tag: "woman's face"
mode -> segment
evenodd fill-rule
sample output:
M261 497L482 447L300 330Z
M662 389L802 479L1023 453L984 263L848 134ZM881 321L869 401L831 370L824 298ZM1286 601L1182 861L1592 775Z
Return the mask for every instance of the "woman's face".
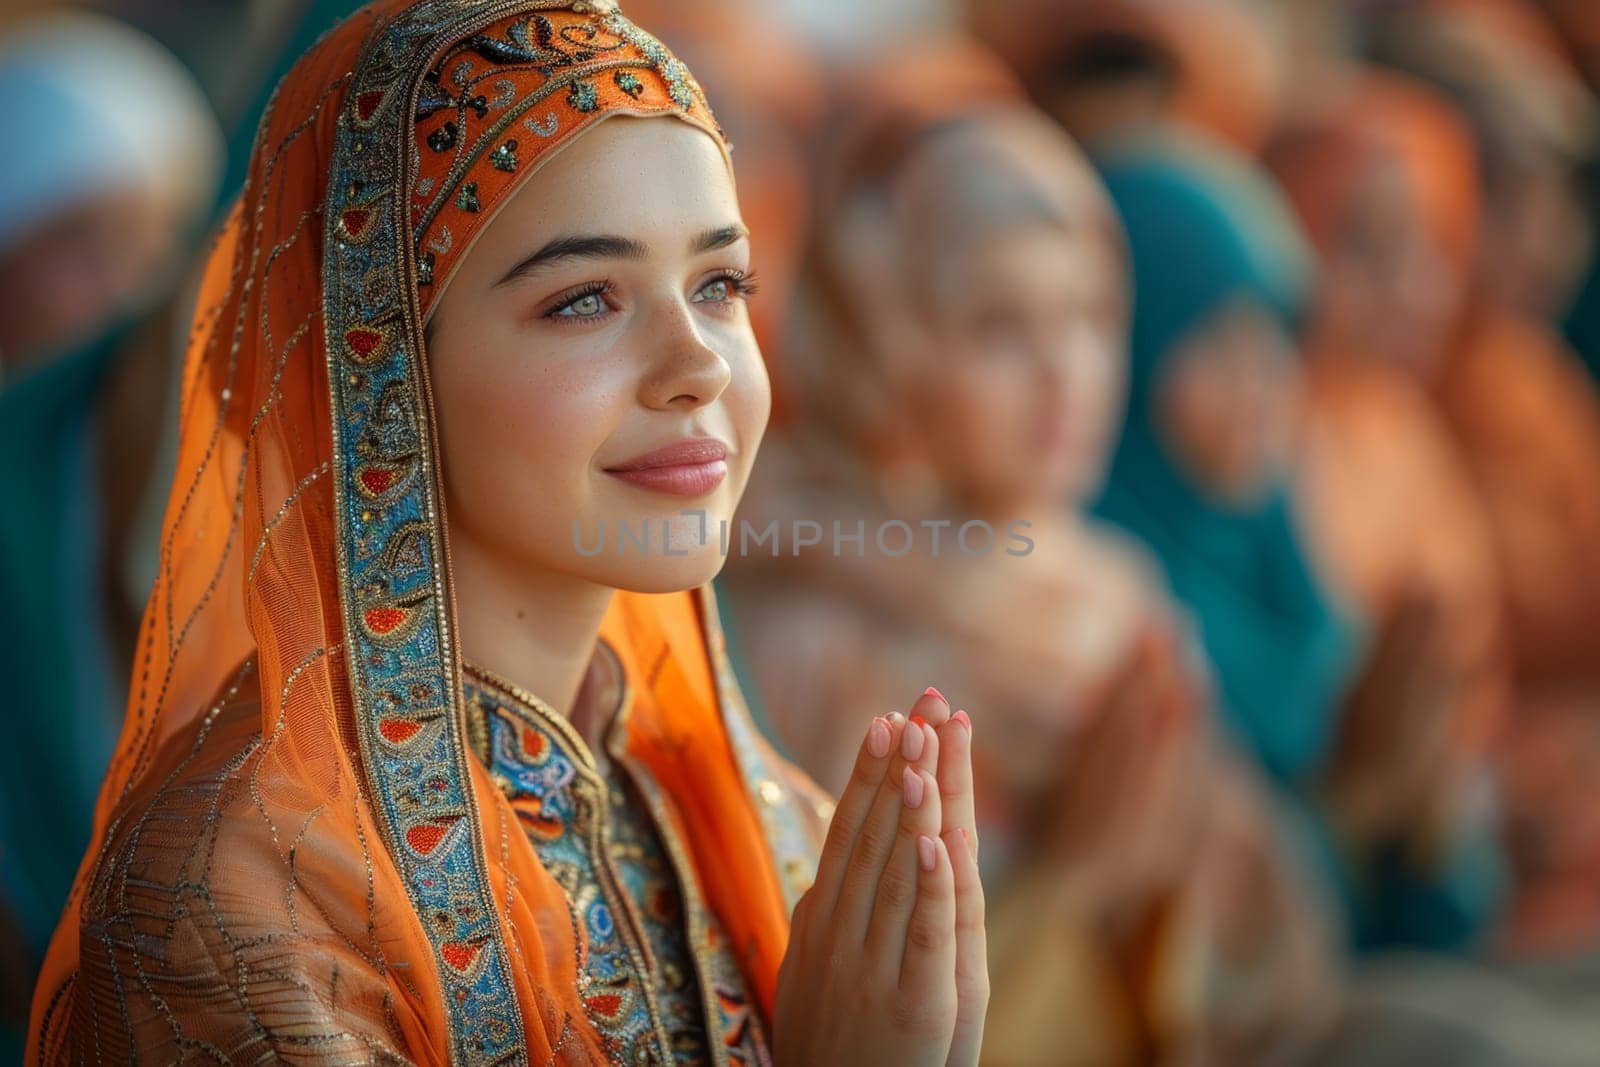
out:
M938 304L930 311L938 348L935 364L912 384L913 402L926 430L925 445L943 481L982 506L1023 510L1079 503L1098 488L1124 404L1126 301L1122 257L1106 232L1083 223L1072 227L1036 226L995 234L960 257L950 257Z
M452 553L457 567L479 565L510 573L533 568L619 589L660 592L693 587L711 579L721 567L719 523L732 517L763 434L770 406L769 385L745 304L749 249L725 159L708 134L679 121L622 117L606 120L560 151L512 197L485 229L439 298L430 328L429 363L440 428Z
M1424 376L1430 374L1457 318L1465 292L1465 279L1414 208L1417 201L1402 167L1393 161L1369 169L1353 196L1337 248L1328 258L1322 284L1323 313L1336 333L1367 354Z
M1207 495L1234 505L1245 506L1260 499L1286 465L1296 420L1301 376L1291 337L1271 314L1253 303L1235 300L1188 333L1160 373L1156 386L1156 415L1170 450Z
M183 222L177 207L147 190L131 187L101 193L39 222L0 256L0 353L14 367L70 348L138 305L152 290L152 278L163 278L176 260Z
M1586 211L1574 166L1553 151L1529 147L1526 158L1506 166L1507 171L1487 200L1479 260L1481 287L1505 303L1529 315L1548 318L1560 315L1570 302L1593 248L1592 222Z
M1127 297L1124 253L1114 214L1094 173L1046 120L1016 115L942 135L909 166L900 184L901 264L914 280L915 311L927 343L903 365L901 400L919 430L918 443L943 485L967 505L1016 519L1040 508L1055 510L1081 502L1097 490L1125 404Z

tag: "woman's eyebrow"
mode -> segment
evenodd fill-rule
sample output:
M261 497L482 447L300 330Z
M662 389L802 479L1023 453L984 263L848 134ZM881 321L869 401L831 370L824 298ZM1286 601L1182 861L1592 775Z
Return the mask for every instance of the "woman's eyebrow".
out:
M692 254L698 254L723 248L735 243L739 240L748 237L748 230L744 225L735 223L706 231L691 244Z
M496 283L496 287L510 283L554 262L570 259L645 259L649 253L647 246L634 239L611 235L573 235L554 239L518 263ZM748 236L746 227L738 223L710 229L691 242L691 252L698 254L726 247Z
M556 261L571 259L645 259L649 254L646 245L633 239L608 235L583 235L562 237L554 239L518 263L496 283L496 287L512 282Z

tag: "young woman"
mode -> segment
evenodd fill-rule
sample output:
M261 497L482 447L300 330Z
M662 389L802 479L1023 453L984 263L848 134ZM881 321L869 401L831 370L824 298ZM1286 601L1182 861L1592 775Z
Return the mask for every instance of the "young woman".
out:
M781 546L746 547L723 579L766 710L796 760L826 783L846 782L854 755L842 740L914 680L935 677L947 694L985 709L975 756L995 995L984 1058L993 1062L1114 1065L1188 1060L1251 1061L1314 1033L1327 1000L1318 917L1285 873L1257 793L1213 745L1205 682L1154 572L1131 543L1085 513L1098 489L1122 410L1126 359L1126 248L1111 204L1088 162L1048 118L1031 108L997 60L962 40L915 41L839 84L838 115L789 363L800 418L770 443L743 518L751 530L777 525ZM789 543L806 522L818 527L813 546Z
M184 382L180 459L123 735L101 798L94 840L36 993L30 1059L253 1058L429 1062L973 1062L988 998L968 759L970 724L927 693L904 715L873 720L815 863L827 802L760 742L733 687L707 583L722 559L685 511L731 515L762 436L769 396L745 306L748 252L724 144L693 76L653 38L595 0L388 0L365 9L323 41L285 80L264 122L246 191L210 260ZM595 529L648 531L654 550L587 552Z

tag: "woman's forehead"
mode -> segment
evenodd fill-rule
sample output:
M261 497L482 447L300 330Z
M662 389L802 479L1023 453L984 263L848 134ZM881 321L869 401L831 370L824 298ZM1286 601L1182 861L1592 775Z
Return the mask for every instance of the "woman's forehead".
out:
M524 233L613 232L640 235L644 240L739 222L737 198L721 152L706 131L680 121L618 117L595 126L554 157L516 193L490 228L491 232L510 226Z

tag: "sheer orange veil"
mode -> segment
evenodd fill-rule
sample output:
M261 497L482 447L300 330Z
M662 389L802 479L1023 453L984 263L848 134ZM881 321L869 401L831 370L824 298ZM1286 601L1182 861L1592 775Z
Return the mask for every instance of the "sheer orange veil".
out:
M244 193L209 256L183 374L179 462L163 528L158 577L143 620L124 730L100 796L93 839L35 993L29 1061L75 1057L74 1020L120 1010L129 1035L140 1020L165 1016L177 1047L205 1047L184 1025L205 1013L265 1014L265 996L308 998L332 1019L369 1008L400 1055L419 1062L579 1062L603 1059L579 1001L575 938L560 888L541 866L498 789L467 747L441 487L421 329L428 303L483 221L546 157L611 114L672 115L722 139L696 82L663 47L601 0L379 0L326 36L283 81L260 128ZM750 726L724 658L712 602L703 590L663 596L619 594L603 634L622 656L634 692L628 747L664 785L709 905L721 919L769 1019L791 904L810 877L811 830L792 817L799 788ZM214 807L157 825L207 759L224 782ZM235 761L213 759L207 737L242 700L260 708ZM228 995L208 1008L196 1004L181 958L192 941ZM158 838L182 849L169 883L155 888L137 866ZM112 961L113 984L90 976L89 957Z

